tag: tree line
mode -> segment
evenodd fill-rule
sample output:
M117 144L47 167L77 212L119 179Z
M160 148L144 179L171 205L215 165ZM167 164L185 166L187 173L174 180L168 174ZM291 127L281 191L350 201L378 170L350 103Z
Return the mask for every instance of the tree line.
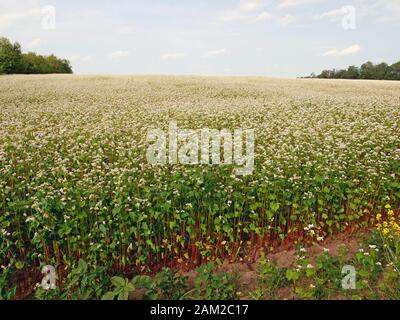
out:
M346 69L338 69L326 70L322 71L319 75L312 74L309 78L335 79L360 79L383 80L400 80L400 61L391 65L384 62L377 64L368 61L359 67L355 66L350 66Z
M73 71L70 62L66 59L62 59L58 58L54 55L44 56L32 52L22 53L21 45L17 42L13 43L6 38L2 37L0 39L0 74L39 74L62 73L66 73L71 74Z

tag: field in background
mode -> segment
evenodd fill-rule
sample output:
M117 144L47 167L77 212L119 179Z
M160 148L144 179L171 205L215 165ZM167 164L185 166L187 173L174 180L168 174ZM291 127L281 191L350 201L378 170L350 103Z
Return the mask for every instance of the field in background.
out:
M0 78L0 263L22 279L43 265L55 265L61 280L82 258L90 264L104 267L111 273L134 274L159 270L164 266L190 268L217 258L235 260L254 260L261 247L269 251L284 243L303 243L322 242L329 234L352 231L374 225L376 213L385 213L385 206L390 205L397 213L400 205L400 83L382 81L300 80L255 78L132 76L13 76ZM146 162L147 130L153 128L167 129L170 120L176 120L179 128L201 129L206 128L223 129L249 128L255 130L255 165L253 175L242 177L232 175L233 166L181 165L152 166Z

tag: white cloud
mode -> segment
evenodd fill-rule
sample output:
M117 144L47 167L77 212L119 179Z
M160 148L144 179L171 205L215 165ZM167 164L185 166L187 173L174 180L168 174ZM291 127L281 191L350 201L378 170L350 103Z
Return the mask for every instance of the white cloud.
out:
M24 22L26 23L26 20L29 19L38 17L42 15L42 13L40 9L36 8L37 9L31 9L23 11L18 11L5 13L0 15L0 28L7 28L17 23Z
M313 19L318 20L325 19L329 19L334 20L343 16L345 13L342 8L339 9L337 9L325 12L319 15L317 15L313 16Z
M113 58L117 59L119 58L123 58L129 56L129 51L123 50L118 50L120 51L116 51L110 54L112 55L109 55Z
M261 7L262 6L264 1L262 0L242 0L239 7L239 11L250 12L254 11Z
M323 54L323 56L344 56L358 53L361 49L361 47L357 44L356 44L342 50L334 49L328 51Z
M219 17L219 20L223 22L237 21L240 20L247 20L251 18L253 13L261 8L264 4L264 0L242 0L239 5L236 9L225 12L222 16Z
M269 13L265 11L261 12L254 20L254 22L258 22L272 19L272 15Z
M293 22L294 18L292 15L288 14L286 15L280 19L280 23L284 26L287 26Z
M226 49L222 48L221 49L211 50L207 52L206 57L213 57L222 55L226 53Z
M280 8L292 7L300 5L316 3L322 0L282 0L280 4L279 5Z
M162 61L163 60L178 60L182 59L186 57L186 54L184 53L166 53L161 56Z
M26 44L26 48L28 49L33 48L43 43L43 40L39 38L34 38L36 39L33 39L29 42Z

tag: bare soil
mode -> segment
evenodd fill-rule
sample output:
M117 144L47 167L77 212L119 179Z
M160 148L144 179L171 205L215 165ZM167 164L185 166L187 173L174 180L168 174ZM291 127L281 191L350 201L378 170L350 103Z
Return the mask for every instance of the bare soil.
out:
M329 249L329 253L334 257L338 257L341 251L341 247L345 246L346 260L351 259L366 240L371 232L367 230L362 230L351 235L345 234L340 234L328 237L324 241L306 246L308 257L311 263L315 263L316 259L324 253L324 249ZM236 262L232 263L226 259L215 272L228 272L232 274L238 290L244 293L243 299L249 299L247 293L256 290L258 285L258 275L257 271L259 262L257 261L253 263L245 262ZM269 261L274 262L281 268L287 268L293 265L296 260L296 252L295 248L289 249L278 248L272 253L266 256ZM179 273L188 278L188 283L190 288L194 287L196 279L198 275L195 270L185 271L180 270ZM293 288L279 288L276 295L280 299L294 299ZM130 295L130 299L138 300L143 299L146 291L138 289ZM338 296L337 299L347 299L343 296Z

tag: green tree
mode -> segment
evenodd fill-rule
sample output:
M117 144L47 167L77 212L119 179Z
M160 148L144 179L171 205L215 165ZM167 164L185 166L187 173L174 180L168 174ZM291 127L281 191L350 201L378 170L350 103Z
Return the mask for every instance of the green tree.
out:
M16 42L16 43L12 44L7 38L2 37L0 40L0 74L10 74L17 73L21 72L21 48L20 44Z
M72 73L72 69L69 61L65 59L60 59L53 55L47 56L42 56L32 52L22 54L22 73L29 74L38 74L61 73Z
M335 70L334 78L339 79L346 79L347 77L347 71L342 69L338 70Z
M389 69L389 67L387 63L383 62L374 66L374 79L378 79L383 80L381 79L386 79L386 75Z
M386 75L386 79L389 80L400 80L400 60L399 62L392 64L389 68L388 66L388 71Z
M374 65L372 62L368 61L361 66L360 71L360 75L361 79L374 79Z
M38 74L61 73L72 73L72 68L70 62L65 59L60 59L55 56L56 55L44 56L31 52L27 53L21 53L21 47L19 43L12 44L7 38L0 38L0 74L15 74L19 73L26 74Z
M334 69L333 71L331 70L323 70L321 74L317 77L327 79L334 78Z
M360 72L358 67L354 66L349 66L347 70L346 75L347 79L359 79L360 77Z
M323 70L320 75L317 76L317 78L340 79L366 79L385 80L383 79L392 80L400 80L400 61L390 66L384 62L377 64L368 61L359 68L355 66L349 66L346 70L342 69Z

